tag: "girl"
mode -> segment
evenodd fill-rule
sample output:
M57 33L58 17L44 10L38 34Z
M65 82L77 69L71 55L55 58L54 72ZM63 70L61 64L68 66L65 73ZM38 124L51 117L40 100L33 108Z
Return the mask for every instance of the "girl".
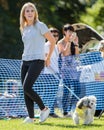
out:
M24 97L25 101L29 116L24 121L24 123L33 123L34 121L34 103L35 101L38 105L41 111L40 116L40 122L44 122L47 118L49 114L49 108L45 106L41 98L40 97L32 88L33 85L36 80L41 72L42 68L43 70L44 64L49 67L50 63L50 58L54 48L55 44L55 40L53 36L51 34L48 28L44 23L39 21L38 17L38 13L36 8L34 4L29 2L25 4L24 4L21 10L20 15L20 29L22 37L22 40L24 44L24 48L22 56L21 76L21 79L23 87L24 93ZM51 43L49 52L46 58L45 57L44 49L45 39L47 39Z

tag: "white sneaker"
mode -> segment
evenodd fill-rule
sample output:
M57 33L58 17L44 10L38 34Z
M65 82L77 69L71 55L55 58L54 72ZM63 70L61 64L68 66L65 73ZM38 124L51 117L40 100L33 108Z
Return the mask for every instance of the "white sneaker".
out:
M24 121L22 122L25 123L34 123L34 120L29 117L26 117Z
M40 123L44 122L48 117L50 112L50 109L48 108L46 108L46 110L41 111L40 118Z

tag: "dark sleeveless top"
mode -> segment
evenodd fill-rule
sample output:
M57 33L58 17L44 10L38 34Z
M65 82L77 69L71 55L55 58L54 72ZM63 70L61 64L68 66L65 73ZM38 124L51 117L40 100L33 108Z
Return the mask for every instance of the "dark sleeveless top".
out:
M71 43L71 47L70 48L72 56L73 55L75 55L75 45L72 41Z

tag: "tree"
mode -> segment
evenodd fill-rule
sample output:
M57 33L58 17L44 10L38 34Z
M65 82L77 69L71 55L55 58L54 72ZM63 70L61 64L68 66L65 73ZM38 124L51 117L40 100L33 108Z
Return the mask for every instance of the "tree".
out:
M104 12L104 0L97 0L92 7L87 7L86 10L86 16L85 13L82 14L80 18L81 21L87 24L88 24L93 27L101 33L102 33L102 30L104 34L104 29L103 31L104 27L104 16L103 18Z
M21 59L22 52L23 48L23 44L21 38L19 28L19 20L20 10L24 3L28 2L28 0L0 0L0 11L1 15L0 20L0 57L5 58L12 58ZM87 13L86 8L87 6L81 3L80 0L58 0L30 0L30 2L33 2L36 6L38 10L39 15L39 19L44 22L50 27L51 26L57 27L60 31L61 33L62 26L63 24L68 23L74 23L79 22L81 21L87 23L83 20L82 20L81 16L83 12ZM96 17L97 21L101 20L101 18L100 17ZM100 15L103 15L102 12L100 12ZM92 4L90 5L91 7L92 5Z

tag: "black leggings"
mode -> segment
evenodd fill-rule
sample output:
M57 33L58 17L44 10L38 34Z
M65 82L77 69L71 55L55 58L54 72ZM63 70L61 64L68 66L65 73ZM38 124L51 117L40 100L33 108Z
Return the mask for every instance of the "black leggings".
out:
M25 102L29 116L30 118L34 118L34 102L36 102L41 110L43 110L45 107L42 100L38 94L32 89L34 82L36 81L44 66L44 61L42 60L34 60L32 61L23 61L21 68L21 78L24 92L24 96Z

